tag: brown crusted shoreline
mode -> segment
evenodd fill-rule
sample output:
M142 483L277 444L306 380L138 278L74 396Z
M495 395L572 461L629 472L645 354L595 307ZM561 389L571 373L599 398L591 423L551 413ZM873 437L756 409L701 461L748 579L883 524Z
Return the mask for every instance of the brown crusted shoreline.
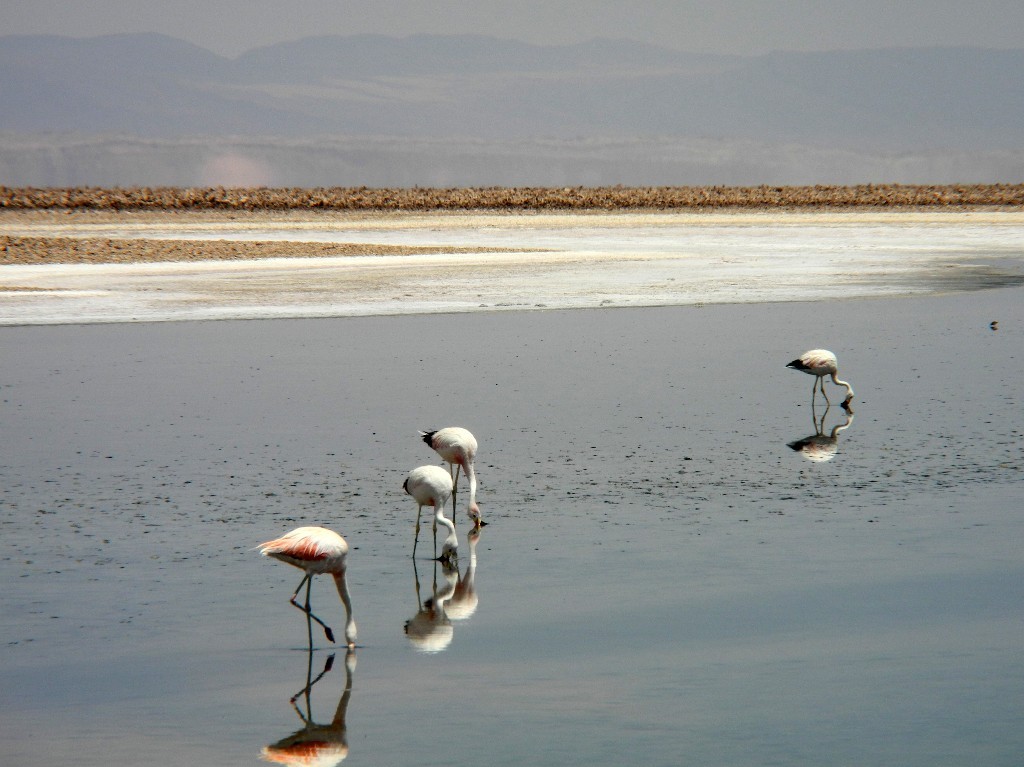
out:
M273 242L216 240L168 240L88 237L84 238L12 236L0 235L0 265L15 265L179 262L187 261L348 256L411 255L437 253L438 247L425 247L373 244L296 242L288 241ZM478 253L480 248L447 247L442 250L447 253ZM489 252L503 250L491 248Z
M447 189L415 188L394 189L356 188L115 188L0 188L0 210L189 211L290 211L309 210L358 211L410 211L621 210L671 210L735 208L903 208L1024 207L1024 184L932 185L873 184L852 186L663 187L483 188Z

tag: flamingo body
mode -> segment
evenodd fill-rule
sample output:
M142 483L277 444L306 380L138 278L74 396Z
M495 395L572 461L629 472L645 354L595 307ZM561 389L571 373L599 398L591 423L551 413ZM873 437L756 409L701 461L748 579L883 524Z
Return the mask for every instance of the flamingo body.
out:
M409 474L403 485L404 491L418 503L416 523L416 543L414 543L414 555L420 527L420 517L423 506L431 506L434 510L434 527L435 533L438 523L447 528L449 532L442 549L441 559L449 559L457 553L458 542L453 522L444 516L445 506L453 493L453 482L450 473L441 467L434 465L416 467Z
M312 576L320 574L329 574L333 576L340 596L346 610L346 641L350 648L356 645L356 625L352 617L351 603L346 582L346 559L349 547L344 538L333 531L320 527L300 527L279 538L258 545L262 555L275 558L305 571L305 575L290 599L291 603L303 611L322 626L329 641L334 642L333 632L321 619L312 614L309 602L309 593ZM307 585L305 608L294 600L303 585Z
M476 499L477 482L475 472L475 459L478 447L477 440L469 430L461 427L447 427L440 430L421 432L422 440L433 449L452 467L459 467L467 476L470 486L468 513L477 525L481 525L481 515ZM457 491L458 469L455 469L453 492Z
M824 386L824 376L830 376L835 384L845 386L847 391L847 395L842 407L847 407L854 395L852 387L848 382L837 379L838 363L836 355L827 349L814 349L806 352L785 366L816 377L812 389L812 401L819 385L827 403L829 401Z
M325 574L343 570L349 546L342 536L328 529L320 527L300 527L279 538L264 543L259 546L261 553L292 565L313 574Z

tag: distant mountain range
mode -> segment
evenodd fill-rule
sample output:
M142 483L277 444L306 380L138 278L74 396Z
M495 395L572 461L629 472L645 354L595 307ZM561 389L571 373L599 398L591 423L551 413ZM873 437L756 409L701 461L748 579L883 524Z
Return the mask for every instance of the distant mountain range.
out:
M456 183L503 184L511 171L529 169L541 176L564 150L557 183L585 183L588 172L596 183L645 183L629 170L647 166L650 183L706 183L722 170L722 183L804 183L858 181L1019 181L1024 157L1024 51L948 48L774 54L752 57L689 54L629 41L599 40L573 46L543 46L476 36L360 36L312 38L255 49L231 60L171 37L146 34L96 37L0 36L0 184L49 183L167 183L174 172L200 182L224 155L259 182L313 184L369 184L393 177L399 161L419 170L408 182L426 185L447 177ZM859 172L909 172L929 178L851 178ZM937 178L952 171L979 177ZM110 163L119 164L116 180L109 173ZM307 173L284 173L301 165Z

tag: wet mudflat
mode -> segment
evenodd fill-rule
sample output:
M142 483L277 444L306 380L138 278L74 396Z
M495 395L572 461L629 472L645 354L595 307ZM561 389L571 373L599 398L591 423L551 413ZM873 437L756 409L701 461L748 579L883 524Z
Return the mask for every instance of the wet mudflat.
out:
M0 650L0 757L13 764L257 764L263 749L304 727L290 700L336 656L308 700L320 737L350 764L793 764L1011 765L1022 754L1024 553L1022 402L1024 292L1011 288L946 296L798 303L353 318L0 328L0 530L4 642ZM487 524L475 542L475 573L457 587L428 557L411 558L415 506L400 488L408 469L437 460L416 430L465 425L480 439L479 500ZM342 532L351 546L349 578L361 644L349 662L318 633L310 662L304 618L286 602L302 574L256 554L254 545L304 523ZM857 393L852 423L838 407L811 412L811 379L783 365L816 345L831 347ZM332 583L314 583L313 606L339 630L344 616ZM471 567L469 525L459 501L460 573ZM423 604L436 585L449 612L432 616ZM814 459L788 445L821 432Z

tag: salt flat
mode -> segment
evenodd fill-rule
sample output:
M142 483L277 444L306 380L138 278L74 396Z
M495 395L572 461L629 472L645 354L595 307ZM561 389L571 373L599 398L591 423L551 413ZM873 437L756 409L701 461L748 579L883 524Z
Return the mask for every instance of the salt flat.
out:
M897 212L768 212L732 213L449 214L356 214L309 216L104 215L93 220L11 216L0 220L0 235L46 237L102 237L134 240L237 241L406 245L438 249L434 254L259 259L250 261L190 261L159 263L0 265L0 325L180 320L331 317L483 311L766 302L931 294L1024 282L1024 213L1015 211ZM478 253L451 253L452 248L478 248Z

